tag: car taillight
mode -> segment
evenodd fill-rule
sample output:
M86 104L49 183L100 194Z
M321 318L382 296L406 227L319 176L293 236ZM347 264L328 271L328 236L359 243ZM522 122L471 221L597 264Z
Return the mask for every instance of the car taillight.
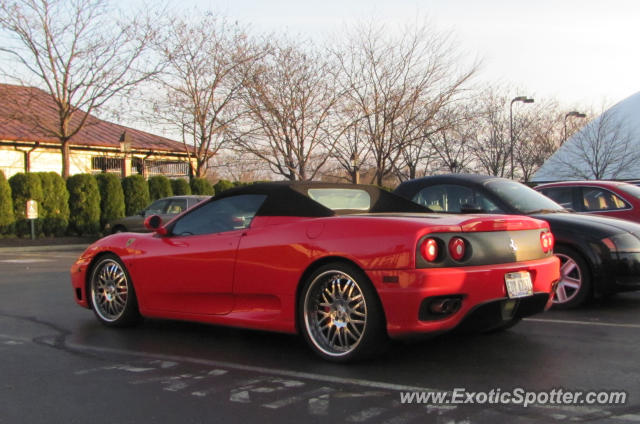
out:
M543 252L546 253L552 250L554 246L554 238L552 233L550 232L542 232L540 236L540 240Z
M448 248L450 256L455 260L458 261L462 260L465 255L466 251L466 245L463 239L458 237L454 237L449 241Z
M436 240L432 238L429 238L424 241L420 247L421 253L424 259L430 262L435 261L438 257L439 252L438 251L438 244Z

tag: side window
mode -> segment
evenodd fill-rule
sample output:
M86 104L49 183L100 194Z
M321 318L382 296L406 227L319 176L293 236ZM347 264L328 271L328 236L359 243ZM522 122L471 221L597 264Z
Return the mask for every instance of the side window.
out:
M441 212L446 211L446 203L447 195L445 186L441 185L436 185L434 186L427 187L421 190L413 197L412 201L429 208L435 212Z
M166 210L166 213L174 215L183 212L187 207L187 199L181 198L183 199L174 199L170 200L169 204Z
M191 211L179 219L172 228L172 234L179 236L200 235L217 233L242 229L249 227L253 218L265 199L266 195L240 195L224 198L208 203Z
M541 191L544 195L550 198L560 205L565 208L569 208L576 209L573 204L573 200L572 196L573 188L569 187L558 187L554 188L548 188Z
M483 212L490 213L503 213L504 211L500 208L493 202L481 193L475 191L475 198L476 202L481 208Z
M202 201L203 201L207 199L203 197L204 198L189 198L188 201L188 206L189 208L194 206Z
M482 212L486 212L497 213L501 212L500 208L482 194L474 191L470 188L462 186L450 184L445 184L426 187L416 194L412 200L417 203L427 207L436 212L441 212L460 213L463 208L480 208Z
M608 190L595 187L584 187L582 190L583 206L586 211L602 211L624 209L630 207L621 198Z
M169 199L161 199L152 203L145 211L145 216L149 216L157 214L164 214L166 210L169 203Z

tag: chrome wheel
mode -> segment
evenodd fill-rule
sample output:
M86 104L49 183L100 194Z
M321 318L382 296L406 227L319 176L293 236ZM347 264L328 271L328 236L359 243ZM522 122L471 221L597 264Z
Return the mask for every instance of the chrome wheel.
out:
M556 253L561 262L560 273L560 279L555 293L554 304L565 304L574 300L578 295L582 287L583 278L581 269L577 262L570 256L560 253Z
M117 260L107 258L100 261L95 267L92 274L91 283L91 295L92 305L97 316L103 321L107 323L114 323L124 316L127 309L129 294L129 284L127 275L123 267Z
M309 286L304 299L304 324L310 340L319 351L330 357L339 357L348 355L354 351L361 342L367 329L367 301L362 289L355 279L344 272L337 270L331 270L320 273L312 280Z

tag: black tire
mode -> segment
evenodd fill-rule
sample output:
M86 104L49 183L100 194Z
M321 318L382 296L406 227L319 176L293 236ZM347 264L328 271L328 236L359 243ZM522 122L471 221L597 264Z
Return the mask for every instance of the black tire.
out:
M575 249L562 245L554 247L554 253L560 258L561 264L560 281L556 290L553 305L553 309L568 309L575 308L585 303L592 296L591 272L587 263L583 257Z
M97 259L91 268L88 293L93 311L100 322L107 326L114 327L125 327L137 324L141 318L132 281L128 271L118 256L111 254L105 254Z
M305 281L298 300L298 321L300 330L311 349L324 359L336 362L347 362L372 356L382 352L387 345L388 340L383 309L374 287L364 273L358 268L350 264L337 262L324 265L313 272Z

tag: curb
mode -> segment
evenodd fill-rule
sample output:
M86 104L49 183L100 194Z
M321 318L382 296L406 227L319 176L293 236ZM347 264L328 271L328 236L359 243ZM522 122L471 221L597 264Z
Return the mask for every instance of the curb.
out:
M21 252L49 251L72 251L83 250L87 248L90 244L72 244L68 245L52 245L30 246L18 246L0 247L0 252L12 252L16 253Z

